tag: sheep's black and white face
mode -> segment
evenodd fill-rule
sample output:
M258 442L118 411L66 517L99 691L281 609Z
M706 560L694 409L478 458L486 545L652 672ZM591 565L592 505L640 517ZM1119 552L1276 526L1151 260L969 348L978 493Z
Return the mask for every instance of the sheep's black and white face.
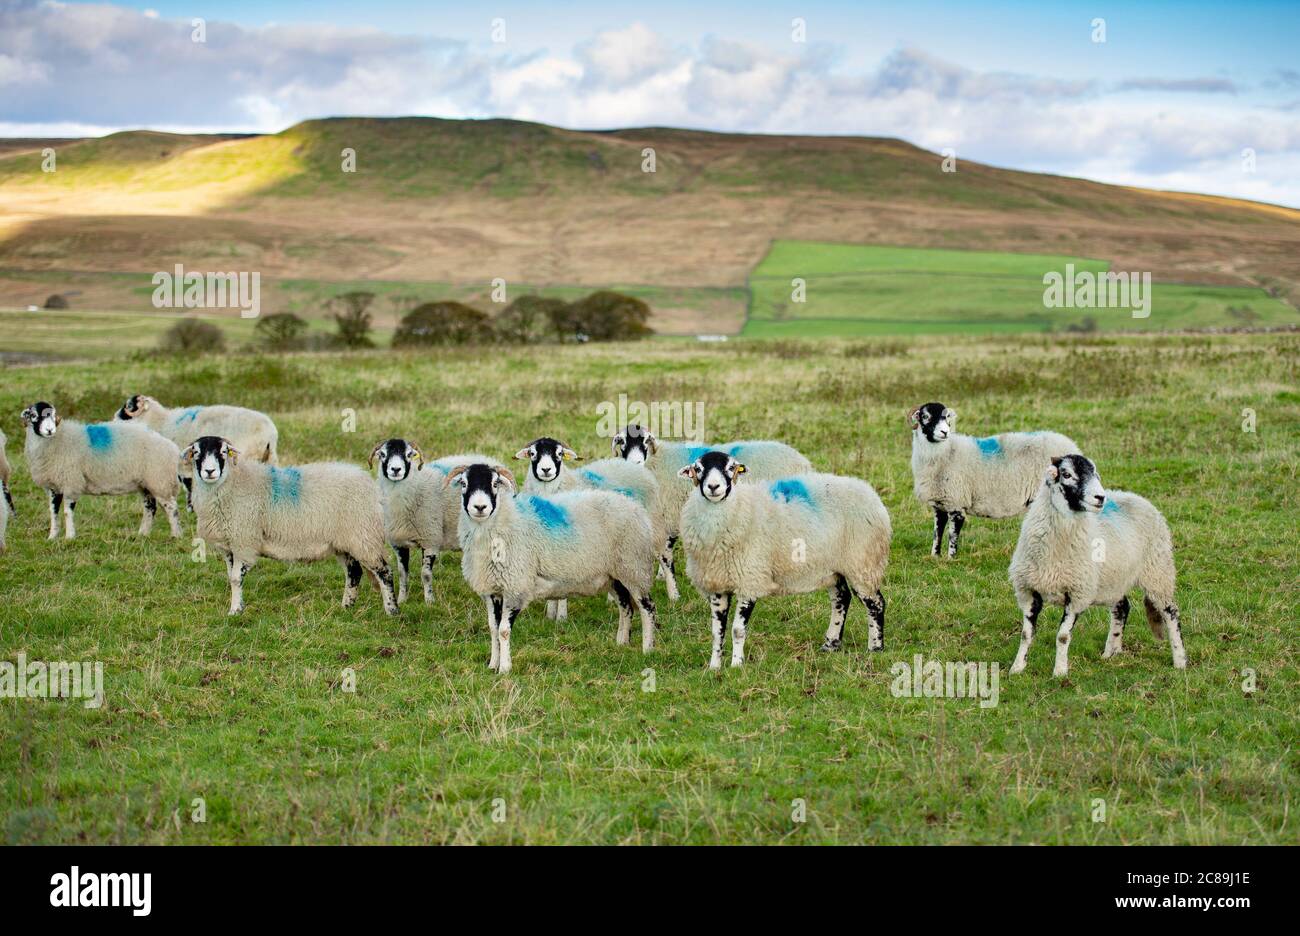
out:
M701 494L710 502L719 503L728 497L738 476L746 471L746 467L724 452L710 451L704 454L696 461L680 470L679 474L690 479L699 489Z
M146 407L146 397L139 395L134 395L129 397L123 406L115 413L115 418L120 421L126 421L140 416Z
M1081 455L1075 454L1053 459L1045 480L1051 490L1052 504L1063 512L1101 511L1105 504L1106 494L1095 466L1089 459Z
M390 438L375 448L372 453L371 460L378 458L380 476L392 482L403 481L410 473L414 463L416 471L423 468L423 457L419 450L413 445L401 438Z
M557 481L560 475L563 461L580 458L576 452L554 438L543 437L534 441L516 454L516 458L530 460L530 471L536 480L543 483L551 483Z
M193 464L195 475L205 483L215 485L224 479L229 467L236 464L239 453L224 439L213 436L206 436L200 438L186 448L183 454L183 461Z
M936 444L944 442L955 430L956 413L942 403L931 402L917 408L909 414L909 421L912 429L919 432L928 442Z
M23 422L30 426L36 434L45 438L49 438L53 436L61 420L52 404L44 401L39 401L24 409L21 415Z
M491 517L496 511L498 504L498 495L504 492L508 497L513 487L513 480L505 471L482 464L475 464L469 466L455 476L454 483L461 487L464 512L470 519L481 522Z
M657 451L658 443L653 433L637 424L630 424L613 437L612 444L614 455L633 463L643 464Z

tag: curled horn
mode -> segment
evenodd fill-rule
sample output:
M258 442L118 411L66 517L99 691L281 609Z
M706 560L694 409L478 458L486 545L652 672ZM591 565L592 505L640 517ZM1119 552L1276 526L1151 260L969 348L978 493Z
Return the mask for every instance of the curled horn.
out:
M386 443L386 439L376 445L368 457L367 462L370 469L373 470L375 466L374 462L379 452L384 446Z
M512 490L517 490L517 483L512 473L507 469L503 467L499 467L494 469L498 476L503 477L510 485Z
M564 459L583 460L583 457L575 451L562 443L561 446L561 454Z
M450 487L454 481L468 470L469 465L462 465L454 468L449 472L444 482L444 487Z
M424 457L420 449L413 443L407 442L408 445L414 453L414 457L417 463L417 470L422 470L424 463Z
M184 464L192 464L194 459L198 453L198 444L197 441L188 445L182 453L181 459Z
M919 413L922 407L918 406L908 412L908 419L909 425L912 429L916 429L919 425Z

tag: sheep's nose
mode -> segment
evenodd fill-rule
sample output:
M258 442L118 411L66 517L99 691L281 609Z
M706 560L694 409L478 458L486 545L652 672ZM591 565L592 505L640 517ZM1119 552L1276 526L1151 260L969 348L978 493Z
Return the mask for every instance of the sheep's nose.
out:
M1105 495L1094 495L1093 499L1097 507L1103 506L1105 501Z
M709 493L717 493L721 486L719 482L712 482L707 485Z

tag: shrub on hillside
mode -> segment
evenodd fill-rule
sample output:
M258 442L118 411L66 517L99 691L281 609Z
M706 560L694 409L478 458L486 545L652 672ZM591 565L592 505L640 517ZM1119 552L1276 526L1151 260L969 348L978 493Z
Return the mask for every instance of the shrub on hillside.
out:
M306 345L303 335L308 323L293 313L276 313L261 318L255 327L255 335L260 347L270 351L286 351L300 349Z
M492 322L499 340L511 343L527 344L540 342L556 332L552 317L567 315L568 304L560 299L529 294L519 297L510 303Z
M587 339L594 341L635 340L653 334L653 330L647 324L650 312L649 306L641 299L608 290L601 290L571 304L568 311L567 327L574 329L572 336L585 335Z
M375 293L361 291L354 291L334 297L328 304L337 328L337 343L347 348L373 347L373 341L370 335L372 328L372 316L368 309L375 298Z
M403 317L394 335L392 343L394 347L412 347L451 344L459 345L464 344L491 343L495 336L490 319L486 313L459 302L448 300L422 304L409 312Z
M186 318L177 322L162 335L159 342L159 350L168 353L183 353L194 354L216 352L226 349L224 335L220 328L209 322L191 318Z
M52 294L46 300L44 304L44 309L68 309L70 305L68 300L63 294Z

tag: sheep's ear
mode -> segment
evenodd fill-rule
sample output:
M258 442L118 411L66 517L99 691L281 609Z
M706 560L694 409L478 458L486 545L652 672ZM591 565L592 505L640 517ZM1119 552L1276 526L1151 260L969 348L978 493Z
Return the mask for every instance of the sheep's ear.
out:
M648 449L651 454L657 453L659 444L654 434L647 430L644 437Z
M1048 467L1045 480L1049 483L1055 482L1059 476L1059 470L1060 458L1054 458L1051 465Z
M28 407L24 408L20 415L20 419L24 421L31 421L36 415L33 407Z
M908 412L908 421L911 429L918 429L920 424L919 415L922 407L918 406Z
M742 463L736 462L733 466L733 473L737 476L746 472L747 470L746 466Z
M424 458L421 451L415 445L408 445L407 458L415 460L417 464L417 470L422 470L424 462Z
M145 396L137 396L135 412L143 412L147 410L152 402L154 402L151 397Z
M375 459L386 443L382 441L376 445L368 457L367 460L368 467L373 470L375 466Z
M226 449L226 456L229 462L232 466L237 464L241 453L227 444Z
M444 487L450 488L464 473L469 466L462 465L454 468L449 472L444 482Z
M944 413L944 419L951 425L955 424L957 416L956 411L950 408L945 408Z
M62 417L56 411L54 419L55 425L56 427L60 425L62 420Z
M507 482L512 490L516 490L516 482L512 473L507 469L502 467L494 469L498 477L498 478Z
M531 461L535 453L532 446L528 446L519 450L514 457L520 460L529 460Z
M690 479L694 484L696 481L697 473L695 464L689 464L678 471L679 476Z
M564 460L582 460L583 457L573 450L567 447L562 445L560 450Z
M181 459L182 463L189 465L192 464L194 459L198 453L198 447L197 443L191 443L182 453Z
M619 433L612 438L612 450L615 457L621 457L623 447L625 442L625 438L623 434Z

